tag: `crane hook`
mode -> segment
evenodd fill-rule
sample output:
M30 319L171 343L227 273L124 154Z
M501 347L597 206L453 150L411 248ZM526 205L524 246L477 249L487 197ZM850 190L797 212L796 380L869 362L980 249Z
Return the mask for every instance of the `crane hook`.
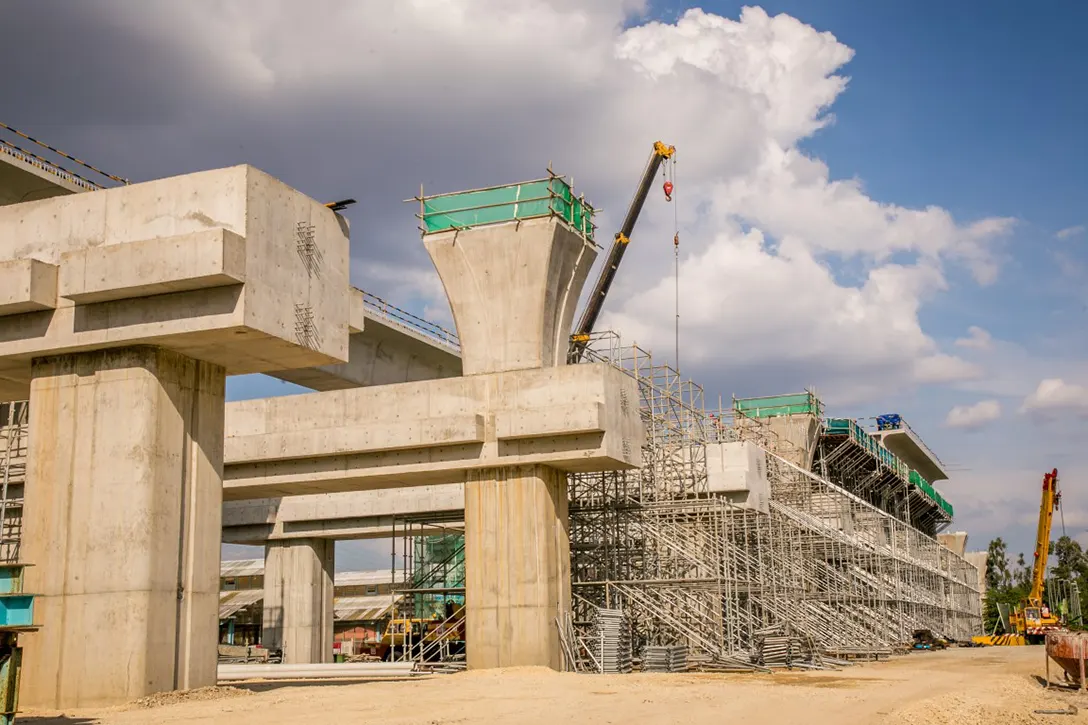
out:
M666 180L663 185L664 194L667 202L671 202L672 198L671 195L674 187L671 181Z

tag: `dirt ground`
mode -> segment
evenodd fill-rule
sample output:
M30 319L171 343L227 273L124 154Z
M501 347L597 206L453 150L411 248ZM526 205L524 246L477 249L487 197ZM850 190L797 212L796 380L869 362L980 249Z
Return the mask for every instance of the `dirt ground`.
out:
M989 725L999 723L1088 723L1088 697L1074 692L1045 692L1042 687L1044 660L1041 646L919 652L882 662L847 667L837 671L785 672L770 675L638 674L619 676L563 674L535 668L472 672L404 681L310 684L256 683L239 691L229 688L153 698L109 711L75 712L63 715L23 713L17 725L130 725L149 723L220 723L234 725L302 725L339 722L391 725L453 725L611 723L746 724L802 723L806 725ZM1064 709L1072 703L1079 709L1076 715L1037 715L1034 709Z

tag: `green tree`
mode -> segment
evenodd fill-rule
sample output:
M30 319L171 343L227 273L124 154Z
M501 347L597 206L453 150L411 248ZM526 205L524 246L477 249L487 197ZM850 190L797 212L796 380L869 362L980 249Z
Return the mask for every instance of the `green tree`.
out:
M1030 585L1032 573L1025 560L1025 556L1022 552L1017 555L1016 567L1013 573L1013 584L1015 587L1027 589Z
M987 589L995 589L1010 586L1012 580L1007 558L1007 548L1003 538L999 537L989 543L985 577Z

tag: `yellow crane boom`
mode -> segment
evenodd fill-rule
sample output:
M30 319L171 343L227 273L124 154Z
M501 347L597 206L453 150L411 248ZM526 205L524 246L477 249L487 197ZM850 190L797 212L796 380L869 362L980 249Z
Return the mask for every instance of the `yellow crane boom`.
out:
M1043 476L1042 493L1034 555L1032 585L1028 598L1029 606L1041 607L1045 581L1054 512L1060 504L1060 493L1058 489L1058 473L1056 468Z

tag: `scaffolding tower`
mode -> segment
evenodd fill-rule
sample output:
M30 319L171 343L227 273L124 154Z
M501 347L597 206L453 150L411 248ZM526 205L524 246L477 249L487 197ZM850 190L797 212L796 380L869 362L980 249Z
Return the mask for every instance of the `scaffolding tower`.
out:
M738 406L706 414L701 389L636 346L623 346L612 331L593 334L584 361L608 362L638 380L640 407L647 434L641 471L569 475L573 603L568 640L590 642L598 611L622 609L630 625L630 644L636 657L646 645L686 645L694 662L746 662L758 631L783 625L810 638L822 652L837 656L878 655L911 640L914 630L927 629L954 639L967 639L981 629L981 604L974 567L919 529L810 469L816 461L820 408L795 411L773 425ZM770 500L766 511L737 505L707 489L707 446L750 441L765 451ZM575 669L600 667L584 649Z

